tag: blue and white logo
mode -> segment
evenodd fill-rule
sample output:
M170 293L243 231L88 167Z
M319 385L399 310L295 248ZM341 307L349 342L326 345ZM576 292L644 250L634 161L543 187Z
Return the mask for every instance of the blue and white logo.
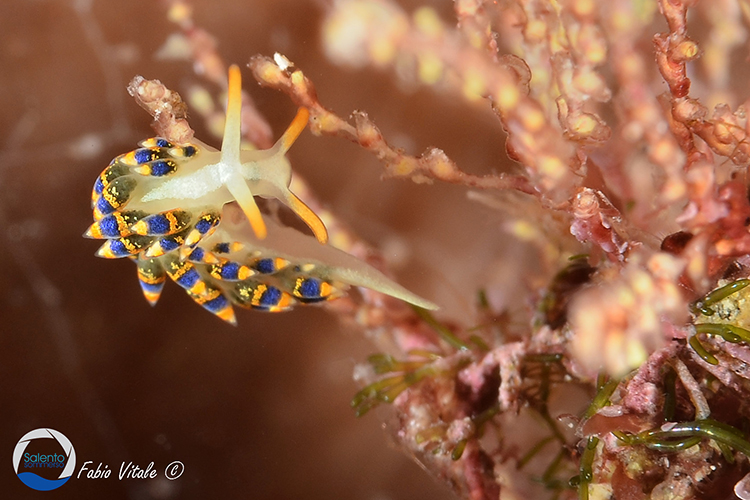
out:
M76 460L75 450L67 437L58 431L48 428L40 428L25 434L16 445L13 455L13 464L15 472L21 481L32 489L40 491L50 491L58 488L67 482L74 472ZM38 452L30 453L26 451L29 444L34 440L51 439L55 440L64 453L44 453ZM52 475L57 476L56 471L61 471L57 479L48 479L28 469L35 469L47 476L54 471Z

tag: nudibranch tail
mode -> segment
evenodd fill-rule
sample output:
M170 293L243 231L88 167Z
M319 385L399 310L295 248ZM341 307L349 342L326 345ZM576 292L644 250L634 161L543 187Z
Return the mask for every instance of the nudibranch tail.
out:
M229 67L228 80L228 92L226 118L221 153L221 162L230 169L224 182L229 191L240 206L248 219L258 239L264 239L267 232L261 213L255 201L252 193L241 174L241 162L240 158L241 144L241 116L242 100L241 77L240 69L236 64Z

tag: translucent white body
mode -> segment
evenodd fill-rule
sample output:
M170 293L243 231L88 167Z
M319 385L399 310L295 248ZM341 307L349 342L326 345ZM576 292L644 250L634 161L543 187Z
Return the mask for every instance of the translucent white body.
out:
M207 249L218 243L237 241L244 245L241 252L228 256L233 260L241 262L260 256L283 258L317 278L334 283L338 286L350 285L366 287L427 309L437 309L436 305L410 292L367 264L350 255L327 244L327 231L320 218L289 190L292 172L285 153L306 126L309 116L306 109L301 108L291 125L275 145L267 150L242 150L240 129L241 87L239 67L230 68L227 117L221 151L195 140L198 152L195 156L181 162L174 173L165 177L138 176L138 181L127 202L127 209L153 214L180 209L198 214L210 209L223 210L220 225L216 231L202 240L198 246ZM278 199L303 219L313 231L314 238L290 227L283 227L272 220L264 220L254 200L254 196ZM218 283L219 287L227 293L228 284Z

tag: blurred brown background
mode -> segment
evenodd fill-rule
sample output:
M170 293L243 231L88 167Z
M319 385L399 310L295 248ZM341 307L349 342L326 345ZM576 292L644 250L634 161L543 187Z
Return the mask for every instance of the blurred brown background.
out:
M204 83L186 62L155 60L154 55L176 27L165 19L165 5L151 0L103 1L3 0L0 4L0 356L0 498L308 498L335 498L384 500L452 498L452 494L391 445L381 423L389 418L388 407L356 420L348 404L356 389L351 370L375 349L360 332L348 330L325 308L306 308L275 316L239 310L239 327L231 328L193 304L178 287L169 282L157 307L151 308L141 295L132 263L95 258L96 242L80 237L91 222L90 191L95 178L111 159L151 135L150 118L126 95L126 84L136 74L159 79L181 93L192 83ZM375 159L343 140L313 137L306 131L289 154L295 170L305 177L322 201L363 238L386 251L402 284L443 306L455 317L468 314L477 285L499 273L482 265L497 253L498 220L485 209L469 202L462 187L379 180L381 168ZM341 69L327 62L320 46L321 6L313 2L195 1L195 21L216 37L223 60L244 64L252 54L283 52L314 80L323 103L345 117L354 109L367 110L389 140L417 155L429 145L440 146L467 171L485 174L505 160L502 134L490 111L423 88L403 93L390 73ZM108 463L114 474L107 480L74 480L52 493L33 492L14 477L10 457L19 437L37 427L50 427L65 433L76 448L79 469L84 460ZM296 109L284 95L258 87L244 68L245 85L279 136ZM119 463L132 461L144 467L153 460L162 479L165 464L178 459L186 465L184 475L176 481L117 481ZM191 121L199 137L213 144L199 118ZM434 6L449 19L452 6L446 2Z

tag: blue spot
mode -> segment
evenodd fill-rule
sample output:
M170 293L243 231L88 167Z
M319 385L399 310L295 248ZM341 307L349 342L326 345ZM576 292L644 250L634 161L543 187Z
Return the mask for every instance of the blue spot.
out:
M191 269L188 271L176 281L181 287L188 289L193 287L196 283L200 281L200 276L196 269Z
M196 229L202 234L204 234L211 229L212 225L210 221L205 219L201 219L197 224L196 222L195 229ZM227 252L228 250L228 244L227 246Z
M140 284L143 290L148 291L146 292L156 293L160 292L163 288L164 284L164 282L162 282L157 284L153 284L147 283L143 281L140 281Z
M102 178L97 178L94 187L94 192L97 194L101 194L104 188L104 185L101 179Z
M282 292L277 288L272 286L268 286L266 290L262 295L258 304L262 307L270 307L274 306L278 304L282 297Z
M161 160L163 161L157 161L152 163L151 167L151 171L150 175L158 177L166 175L172 172L172 167L169 162Z
M165 139L161 138L157 138L157 139L156 143L157 147L167 148L171 148L172 144L168 141Z
M178 242L171 238L165 238L160 241L160 245L162 249L166 252L169 252L179 247L180 245Z
M202 262L204 258L205 254L204 250L200 247L196 247L191 253L188 258L193 261Z
M118 223L115 215L110 215L105 217L99 221L99 228L103 236L111 238L118 237L120 236Z
M144 164L153 159L153 155L151 150L146 148L136 150L134 155L134 159L137 164Z
M220 243L215 246L215 252L220 253L228 253L229 251L229 243L225 242L226 243Z
M96 207L100 213L105 215L113 213L116 209L103 197L100 196L96 203Z
M256 264L256 268L260 273L267 274L273 274L276 270L274 263L274 259L268 258L266 259L262 259Z
M240 267L238 263L234 262L228 262L223 265L221 272L221 277L226 280L237 280L238 278L239 267Z
M298 288L298 291L302 297L307 298L320 298L320 281L315 279L304 279Z
M187 146L183 149L185 157L190 157L196 154L196 148L193 146Z
M169 221L165 216L161 215L153 215L147 220L148 230L150 234L164 234L168 233L170 229L170 225Z
M214 313L217 313L228 307L229 304L227 300L223 295L219 295L219 296L203 304L204 308Z
M129 255L128 249L121 240L109 240L111 241L110 245L110 249L115 256L120 257L124 256Z

